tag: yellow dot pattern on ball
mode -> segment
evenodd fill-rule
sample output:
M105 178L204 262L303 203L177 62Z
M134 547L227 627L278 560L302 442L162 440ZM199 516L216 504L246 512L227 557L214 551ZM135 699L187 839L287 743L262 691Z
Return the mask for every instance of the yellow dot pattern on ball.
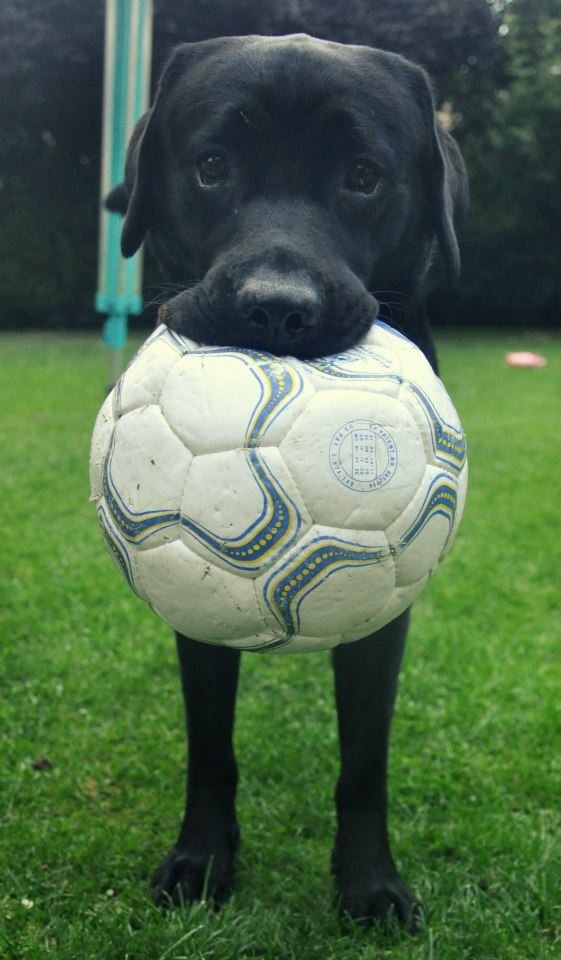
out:
M456 470L461 470L467 458L467 447L465 435L461 429L457 430L452 426L443 422L432 403L419 386L408 381L404 381L404 386L420 401L421 407L430 427L432 448L435 459Z
M264 599L270 611L275 617L282 629L285 637L289 637L298 632L298 611L301 600L327 576L336 570L342 568L377 563L392 557L386 545L367 547L349 542L329 540L329 549L326 549L325 539L321 538L310 546L305 556L299 555L271 576L264 587Z

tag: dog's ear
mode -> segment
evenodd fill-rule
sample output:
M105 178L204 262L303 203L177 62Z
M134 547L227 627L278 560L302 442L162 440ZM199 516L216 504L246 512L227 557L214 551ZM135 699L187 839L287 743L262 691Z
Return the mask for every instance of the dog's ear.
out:
M152 172L154 152L154 136L150 128L154 108L150 108L138 121L131 137L127 152L124 190L127 198L125 218L121 236L121 250L124 257L130 257L138 250L143 241L149 225L150 215L150 183Z
M456 232L456 228L461 222L467 211L469 200L469 186L467 174L462 156L457 144L453 137L441 128L435 116L433 122L433 151L435 155L433 185L435 199L438 205L438 220L436 226L436 231L440 250L449 274L453 280L458 280L460 272L460 256Z
M469 186L466 170L458 145L451 135L443 130L437 119L433 95L427 74L420 67L413 67L414 75L415 94L423 115L427 148L427 177L432 196L432 206L435 215L434 230L447 271L452 280L457 280L460 272L460 257L456 229L467 210L469 199Z
M118 213L123 216L126 214L128 205L128 195L124 181L111 189L104 200L104 206L108 211Z
M121 238L121 249L124 257L131 257L139 248L149 227L151 216L151 183L158 150L157 119L160 104L192 58L194 50L199 44L181 44L173 53L164 69L158 87L154 104L140 119L135 127L128 147L125 170L126 212Z

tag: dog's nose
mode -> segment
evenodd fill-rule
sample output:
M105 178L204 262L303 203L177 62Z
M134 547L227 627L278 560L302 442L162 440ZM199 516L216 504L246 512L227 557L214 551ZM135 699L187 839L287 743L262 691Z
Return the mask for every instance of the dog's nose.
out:
M286 341L295 340L304 330L318 323L321 307L321 302L319 292L311 280L305 274L297 273L284 276L273 272L263 270L246 279L236 295L236 302L239 315L250 325L253 330L274 340Z

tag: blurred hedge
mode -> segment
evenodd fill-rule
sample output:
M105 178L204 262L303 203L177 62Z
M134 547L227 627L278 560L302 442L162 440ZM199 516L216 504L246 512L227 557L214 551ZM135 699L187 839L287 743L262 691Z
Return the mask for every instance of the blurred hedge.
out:
M155 76L174 41L238 32L281 33L304 30L318 36L393 49L423 64L435 79L439 102L451 102L454 132L466 157L472 188L472 208L461 235L463 281L452 310L450 297L438 289L438 265L431 280L430 311L434 323L550 326L559 323L561 242L559 209L561 0L348 0L344 5L330 0L263 0L258 6L245 0L155 0L154 65ZM86 328L100 325L92 306L96 275L101 92L103 44L103 4L84 5L68 0L5 0L0 15L0 127L4 133L0 145L0 326L4 328ZM161 291L152 265L148 264L146 299L151 300Z

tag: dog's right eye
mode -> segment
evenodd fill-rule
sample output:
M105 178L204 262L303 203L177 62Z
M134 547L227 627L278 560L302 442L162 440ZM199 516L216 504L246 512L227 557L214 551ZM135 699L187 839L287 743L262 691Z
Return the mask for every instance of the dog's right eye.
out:
M220 154L210 154L200 158L197 163L197 168L200 181L203 185L212 185L220 183L226 180L229 172L227 162L224 156Z

